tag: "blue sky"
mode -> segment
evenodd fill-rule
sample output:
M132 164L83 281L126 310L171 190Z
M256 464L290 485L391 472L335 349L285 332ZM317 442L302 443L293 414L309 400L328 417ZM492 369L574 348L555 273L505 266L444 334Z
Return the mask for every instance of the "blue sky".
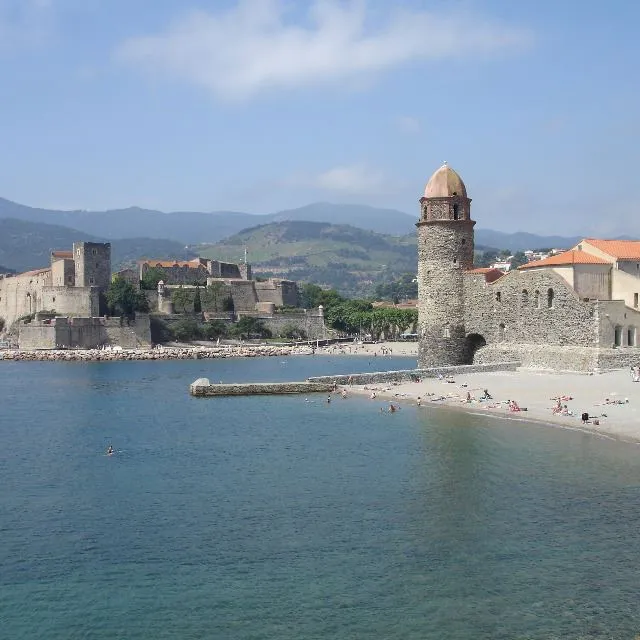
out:
M236 210L265 213L318 201L349 202L396 208L417 215L419 197L430 174L446 160L461 174L467 185L478 226L513 231L610 235L625 233L640 235L640 72L640 4L623 0L463 0L357 0L353 1L223 0L0 0L0 196L26 204L54 208L106 209L133 205L164 210Z

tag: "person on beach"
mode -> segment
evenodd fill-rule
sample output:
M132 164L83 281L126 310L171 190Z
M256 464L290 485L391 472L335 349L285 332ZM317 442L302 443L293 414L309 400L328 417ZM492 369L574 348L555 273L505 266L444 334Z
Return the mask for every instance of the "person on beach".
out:
M347 397L347 393L345 389L344 388L341 392L341 395L342 399L346 399Z
M372 400L376 399L376 395L375 391L371 391L373 392L370 395L370 399Z
M492 395L488 392L488 389L484 389L483 394L480 399L483 400L488 400L492 399Z
M421 398L419 395L417 398L417 406L421 406Z
M107 450L107 455L113 455L114 451L114 450L111 444L110 444Z
M400 407L396 407L393 403L389 403L389 410L388 408L389 413L393 413L397 411L399 408Z
M327 403L330 404L331 402L331 398L330 394L327 398Z

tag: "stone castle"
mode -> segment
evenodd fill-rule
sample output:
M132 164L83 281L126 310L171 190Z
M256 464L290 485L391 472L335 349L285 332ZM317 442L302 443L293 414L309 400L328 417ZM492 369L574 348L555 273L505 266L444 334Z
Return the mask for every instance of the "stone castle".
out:
M471 200L460 176L445 164L432 175L420 200L420 218L418 222L419 368L478 363L517 361L526 366L564 370L594 371L640 363L637 335L640 324L640 241L616 241L585 239L570 250L547 259L529 263L505 275L493 269L474 269L474 222L471 217Z

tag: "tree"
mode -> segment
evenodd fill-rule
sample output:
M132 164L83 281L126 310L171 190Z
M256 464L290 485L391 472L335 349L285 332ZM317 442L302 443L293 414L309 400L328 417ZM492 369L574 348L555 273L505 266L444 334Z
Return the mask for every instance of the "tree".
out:
M111 283L106 294L106 298L108 306L112 315L119 315L128 318L133 318L136 311L146 312L149 311L149 303L144 293L137 291L133 285L121 278L116 277Z
M265 337L271 337L271 331L264 326L263 322L252 316L242 316L236 324L234 328L235 333L242 338L251 339L252 336L267 338Z
M517 251L513 256L510 263L511 265L510 269L516 269L521 266L528 263L528 260L526 256L523 251Z
M165 274L163 269L156 267L151 267L145 271L140 283L143 290L157 290L158 282L161 280L165 281Z
M292 323L288 323L283 326L279 333L280 337L292 340L304 340L308 337L305 331L297 325Z
M201 298L200 289L198 286L195 293L193 307L194 313L201 313L202 311L202 305Z
M200 328L197 322L192 318L182 318L172 326L172 332L176 340L186 342L196 339L201 336Z
M192 295L190 291L181 287L172 291L172 300L176 309L181 311L183 313L187 313L187 309L189 306L193 310L193 299Z
M226 323L220 320L210 320L201 327L202 331L202 335L209 340L214 340L221 337L225 337L228 333L228 327Z
M218 311L223 292L225 288L224 284L218 281L214 281L204 289L201 296L202 308L207 311Z

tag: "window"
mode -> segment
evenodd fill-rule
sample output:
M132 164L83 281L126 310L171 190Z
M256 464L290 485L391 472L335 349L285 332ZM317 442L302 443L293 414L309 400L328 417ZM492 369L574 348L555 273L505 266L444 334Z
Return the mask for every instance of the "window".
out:
M540 307L540 294L539 290L536 290L534 294L534 303L536 308L539 309Z
M464 245L466 244L466 239L462 239L461 244Z
M456 265L457 263L457 258L453 258L453 264Z
M529 298L527 289L523 289L522 292L522 305L528 305L528 300Z
M444 325L443 330L443 337L445 338L449 338L451 337L450 326L448 323Z
M97 255L97 250L98 249L94 248L92 250L92 255L95 256Z
M627 342L628 346L632 347L635 346L636 340L636 331L635 327L629 327L627 331Z
M639 304L639 293L635 292L637 293L634 293L634 307L637 308L638 308Z
M89 283L90 285L94 285L95 282L93 277L90 277L89 279Z
M504 323L500 323L498 327L498 341L501 342L505 340L506 338L506 328Z
M547 294L547 306L550 310L554 308L554 293L553 289L549 288Z
M453 207L453 218L454 220L458 220L459 218L459 206L456 204L454 204Z
M502 292L498 291L495 298L496 300L496 302L500 303L501 301L501 293Z

